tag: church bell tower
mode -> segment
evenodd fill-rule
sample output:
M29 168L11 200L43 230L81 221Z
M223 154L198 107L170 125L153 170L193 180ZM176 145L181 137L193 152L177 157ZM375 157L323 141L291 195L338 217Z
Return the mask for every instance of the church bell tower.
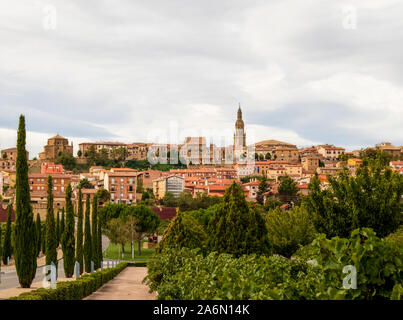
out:
M244 130L244 122L242 118L242 111L240 105L239 106L237 113L237 119L235 124L234 143L234 161L237 161L241 156L245 154L246 150L246 134Z

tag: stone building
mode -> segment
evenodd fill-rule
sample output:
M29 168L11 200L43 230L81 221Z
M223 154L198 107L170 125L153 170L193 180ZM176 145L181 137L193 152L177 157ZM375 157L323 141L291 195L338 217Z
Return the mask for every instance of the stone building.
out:
M246 156L247 149L246 144L246 134L244 128L244 122L242 118L242 111L240 105L239 106L237 113L237 119L235 123L234 144L234 150L233 155L234 159L234 163L238 162L242 157Z
M45 148L43 152L39 153L39 159L43 161L55 161L58 157L60 153L63 153L67 155L73 155L73 143L69 144L68 139L65 138L59 135L57 135L47 140L47 145L43 147Z
M120 142L85 142L79 144L79 150L81 153L81 158L85 158L88 153L92 147L93 147L96 152L100 152L103 148L104 149L108 152L108 155L112 155L113 151L118 149L123 148L127 151L127 144Z
M156 198L159 199L163 199L166 193L167 192L171 192L174 196L178 197L180 193L184 190L184 178L181 177L174 174L172 175L171 175L155 179L153 182L153 192Z

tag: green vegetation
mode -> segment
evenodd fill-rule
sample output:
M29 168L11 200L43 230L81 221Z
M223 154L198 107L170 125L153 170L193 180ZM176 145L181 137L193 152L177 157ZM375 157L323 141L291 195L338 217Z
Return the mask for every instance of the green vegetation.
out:
M273 253L283 255L281 256L290 257L302 245L307 245L313 241L315 234L315 229L308 213L302 208L296 207L289 211L281 211L278 207L269 211L267 217L268 239Z
M208 196L207 192L201 193L197 193L195 198L192 194L190 190L186 189L181 192L178 198L178 204L179 210L183 212L186 211L196 210L201 209L205 209L213 205L221 202L221 198L217 196Z
M260 180L257 193L256 194L256 200L259 204L263 205L264 201L264 193L265 193L269 191L269 187L268 182L266 175L264 175L258 180Z
M95 188L93 184L89 182L90 181L86 178L82 179L81 179L79 184L79 188L84 189L93 189Z
M65 198L66 206L66 218L65 227L62 236L62 244L63 256L64 272L66 277L68 278L72 277L74 272L75 256L75 228L74 211L72 202L71 198L72 194L72 189L70 184L67 185Z
M46 226L46 242L45 246L46 250L46 265L51 265L52 261L56 268L56 276L57 274L58 265L57 254L57 237L55 227L54 213L53 202L53 184L52 177L49 175L47 179L47 203Z
M91 231L90 218L90 198L88 195L86 199L85 216L84 237L84 254L85 272L91 272L92 249Z
M77 231L76 252L76 261L79 263L80 267L80 274L82 274L84 270L84 260L83 239L83 206L82 191L80 186L78 189L78 198L77 219Z
M183 163L173 164L162 164L158 163L153 165L148 162L148 160L129 160L125 163L125 167L139 170L140 171L145 171L151 168L153 170L168 171L172 169L187 169L186 165L182 164Z
M157 252L162 252L168 248L177 247L184 247L192 249L204 247L205 243L207 239L207 236L203 228L194 217L183 212L179 212L171 222L168 226L163 235L162 239L159 243L157 248Z
M10 298L10 300L80 300L84 298L99 289L104 284L112 279L123 270L127 267L127 263L122 262L115 267L106 269L90 274L85 274L77 280L57 283L56 289L49 289L41 288L33 291L20 294L19 296Z
M296 184L293 179L288 176L286 176L281 178L280 183L278 189L278 193L281 195L295 196L298 192L298 188Z
M16 178L16 199L15 218L14 254L16 269L19 281L22 288L29 288L35 276L37 264L37 250L35 245L32 245L33 241L36 243L36 232L32 209L30 202L30 195L28 179L28 168L26 148L25 149L26 142L25 119L23 115L20 115L17 143Z
M163 205L167 207L177 207L178 205L178 201L177 197L175 197L173 193L169 192L166 192L163 199Z
M382 299L399 298L399 286L403 281L402 248L389 242L377 238L370 229L354 230L349 239L334 238L328 241L322 234L313 241L313 253L315 258L311 264L299 257L295 259L288 259L282 256L246 255L236 258L232 255L213 252L204 257L199 249L177 248L168 249L149 260L148 265L149 272L145 281L151 289L157 291L159 299L176 299L180 300L195 299L235 299L239 300L252 299L274 300L369 299ZM357 290L351 290L343 288L343 280L348 275L342 271L346 265L355 265L357 269Z
M92 229L91 233L92 247L92 251L91 249L92 255L92 260L94 263L94 268L97 269L100 267L99 254L98 236L97 235L98 229L97 224L98 226L98 217L97 213L98 209L98 201L97 196L93 196L92 211Z
M267 228L264 220L260 213L256 210L251 209L245 198L242 188L234 181L228 188L225 193L222 202L218 207L210 221L208 229L208 245L211 251L216 251L220 253L228 253L238 257L244 254L258 253L259 254L267 254L269 250L267 232Z
M37 213L35 226L36 232L36 249L37 255L38 257L41 250L41 241L42 233L41 222L39 213Z
M124 256L122 259L122 248L121 244L112 243L111 242L106 251L107 255L104 259L112 259L132 261L139 262L146 262L154 255L155 251L155 249L148 249L142 248L141 251L142 252L141 256L139 256L135 255L134 260L129 253L131 249L131 245L130 242L125 242L123 247L124 251ZM134 251L138 251L138 244L136 241L134 244ZM142 241L143 245L144 241ZM120 252L120 257L119 255Z
M368 227L373 229L380 237L384 237L396 230L402 221L402 216L400 200L403 192L403 176L393 172L376 161L357 170L355 177L349 175L346 169L340 173L338 177L328 177L329 183L329 187L324 190L321 190L319 179L316 175L312 180L309 186L309 195L303 199L304 205L311 214L317 231L325 234L329 237L336 236L346 237L356 228Z

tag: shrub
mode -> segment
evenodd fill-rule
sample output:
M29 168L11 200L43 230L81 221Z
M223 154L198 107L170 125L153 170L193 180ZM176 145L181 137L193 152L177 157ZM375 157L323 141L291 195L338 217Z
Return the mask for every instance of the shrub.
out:
M314 238L315 232L313 224L307 212L303 209L299 207L295 207L292 211L283 211L278 208L269 211L267 218L267 224L269 242L273 252L289 258L298 249L300 245L306 245L312 242Z
M203 247L207 237L204 231L202 226L198 223L196 219L189 215L180 211L174 218L168 226L163 235L162 239L159 243L157 248L157 252L161 252L167 248L176 247L197 248L201 248Z
M56 289L49 289L41 288L33 291L20 294L19 296L10 298L10 300L80 300L94 292L107 282L112 279L124 269L127 267L127 263L120 263L115 267L106 269L90 274L86 274L74 281L61 282L57 283Z

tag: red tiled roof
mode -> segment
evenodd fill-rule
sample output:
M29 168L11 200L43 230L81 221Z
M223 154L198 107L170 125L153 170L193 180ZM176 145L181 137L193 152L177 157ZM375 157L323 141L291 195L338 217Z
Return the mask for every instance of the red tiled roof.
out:
M171 220L176 216L177 212L175 207L161 207L163 208L155 207L150 208L159 216L161 220Z
M8 209L7 205L4 209L3 205L0 204L0 222L5 222L7 221L8 213ZM15 213L13 208L12 207L11 214L11 221L14 222L15 220Z

